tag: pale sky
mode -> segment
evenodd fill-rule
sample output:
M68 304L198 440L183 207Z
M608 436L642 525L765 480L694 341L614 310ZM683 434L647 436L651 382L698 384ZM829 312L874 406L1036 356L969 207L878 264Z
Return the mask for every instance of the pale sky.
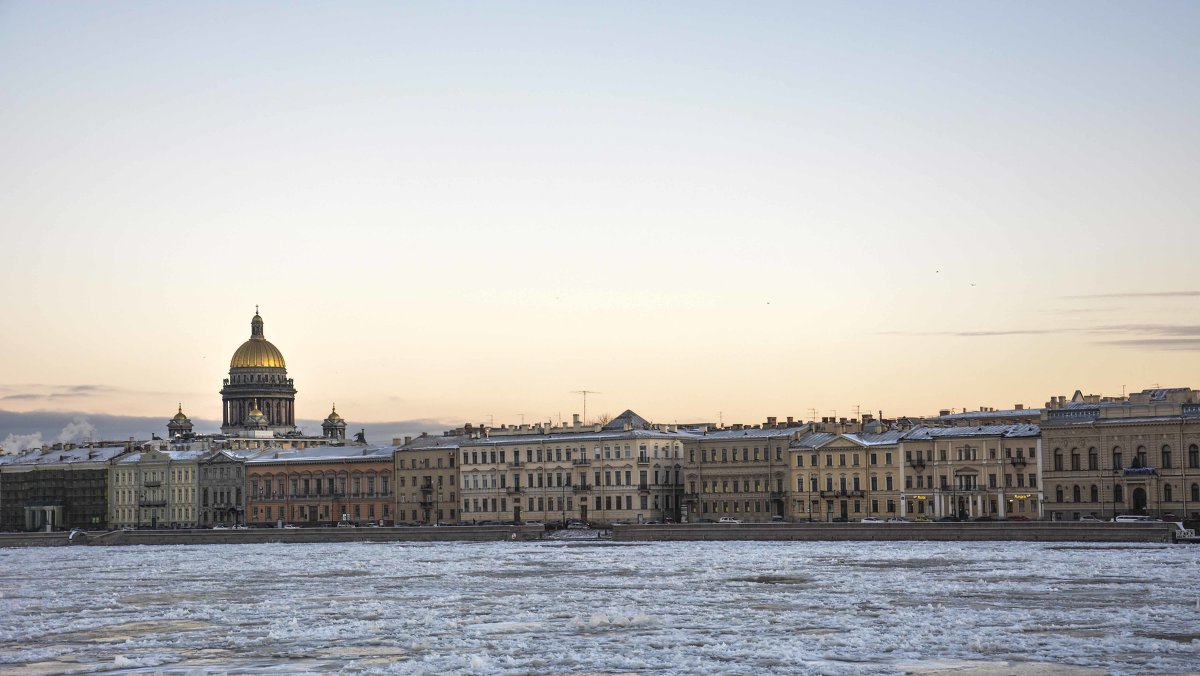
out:
M652 420L759 422L766 416L850 415L853 407L914 416L952 407L1039 405L1051 395L1200 384L1200 289L1194 260L1200 243L1200 2L525 3L12 2L0 4L0 222L3 235L0 408L169 416L179 401L193 417L220 418L219 385L259 303L268 337L286 355L301 418L323 418L333 400L348 420L536 421L581 411L577 390L589 389L588 415L632 408Z

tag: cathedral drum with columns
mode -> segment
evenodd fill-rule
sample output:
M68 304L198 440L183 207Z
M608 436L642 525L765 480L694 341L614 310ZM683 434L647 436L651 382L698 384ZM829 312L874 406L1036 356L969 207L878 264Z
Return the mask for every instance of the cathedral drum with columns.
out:
M273 344L265 339L262 319L257 312L251 321L251 337L238 348L231 359L229 375L220 393L223 400L223 419L221 431L226 434L240 434L252 432L288 435L296 433L294 404L296 391L292 379L288 378L284 356Z

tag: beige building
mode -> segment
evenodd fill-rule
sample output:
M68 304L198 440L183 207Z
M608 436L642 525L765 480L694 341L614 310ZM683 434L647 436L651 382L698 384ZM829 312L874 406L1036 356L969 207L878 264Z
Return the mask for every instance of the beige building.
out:
M395 517L397 523L419 524L456 523L458 519L458 479L457 460L460 443L465 437L461 434L447 433L441 436L431 436L423 434L416 438L406 437L394 453L396 484L396 498Z
M226 520L236 524L243 499L244 484L243 459L225 451L211 451L201 444L184 444L150 443L141 450L124 456L113 464L109 484L109 524L114 527L148 528L171 527L189 528L208 527Z
M1042 515L1043 497L1040 464L1040 432L1037 425L1025 423L1008 425L960 426L939 428L919 427L905 433L900 444L902 459L901 469L903 490L900 499L901 515L910 518L927 517L931 519L950 517L968 519L986 517L998 519L1013 518L1039 519Z
M780 425L775 418L769 418L763 426L735 426L719 429L703 428L683 439L684 503L683 516L690 522L733 516L745 522L765 522L788 515L789 485L789 446L810 431L810 425L789 420Z
M1144 390L1124 398L1084 395L1078 390L1070 400L1058 396L1046 404L1041 423L1044 450L1041 463L1046 481L1047 511L1051 519L1073 520L1086 515L1108 518L1121 514L1144 514L1179 519L1200 517L1200 393L1190 388Z
M905 433L899 430L887 430L879 421L869 420L863 425L866 431L835 433L827 431L815 431L802 436L791 444L789 450L790 487L795 490L789 502L791 509L790 518L794 520L831 521L856 521L866 517L885 518L898 516L901 477L899 444Z
M690 435L671 425L655 425L628 410L606 424L584 425L577 416L567 425L525 425L475 431L462 441L459 449L460 521L470 523L485 521L564 521L579 519L601 526L619 522L640 522L680 518L682 483L683 440Z

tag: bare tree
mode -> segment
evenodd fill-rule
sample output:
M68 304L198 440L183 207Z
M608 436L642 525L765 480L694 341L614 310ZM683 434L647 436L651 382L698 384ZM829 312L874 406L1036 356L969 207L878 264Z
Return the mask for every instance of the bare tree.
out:
M612 420L612 416L608 413L603 413L596 417L593 422L602 426L606 424Z

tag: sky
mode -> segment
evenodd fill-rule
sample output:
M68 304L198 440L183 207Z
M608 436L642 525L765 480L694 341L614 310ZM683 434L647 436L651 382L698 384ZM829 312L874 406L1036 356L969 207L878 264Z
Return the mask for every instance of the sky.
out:
M1184 2L860 2L153 3L3 2L0 6L0 280L0 410L170 417L179 402L194 419L220 419L220 384L257 306L297 385L297 417L320 420L334 402L348 421L557 422L583 410L579 390L589 390L587 417L631 408L653 421L761 422L766 416L922 415L945 409L1034 405L1075 390L1111 395L1152 386L1200 386L1200 287L1193 258L1200 243L1200 4Z

